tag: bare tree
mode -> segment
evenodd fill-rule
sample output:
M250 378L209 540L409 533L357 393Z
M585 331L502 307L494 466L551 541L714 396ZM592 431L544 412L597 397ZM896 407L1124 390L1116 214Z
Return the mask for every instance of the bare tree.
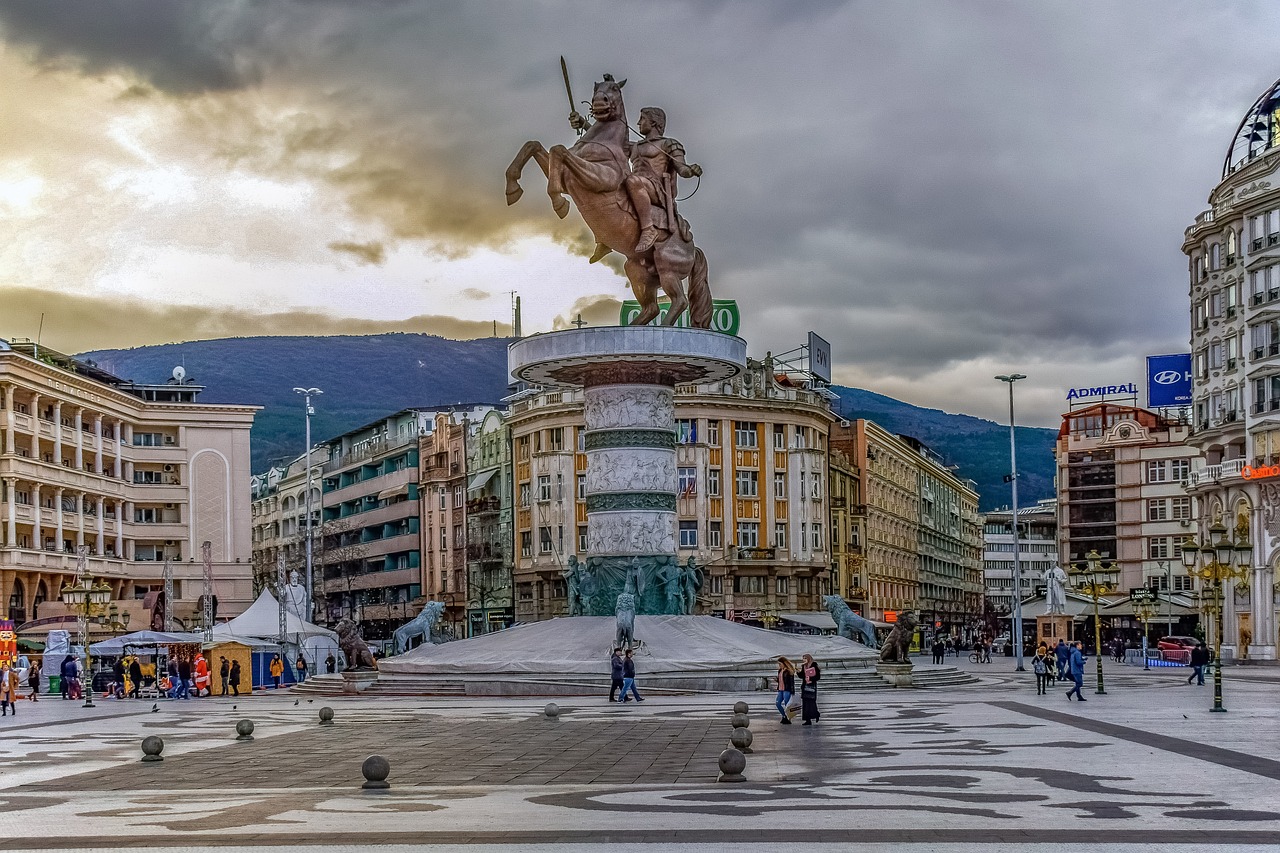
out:
M352 579L362 573L366 550L360 539L362 529L349 518L339 518L323 522L318 528L313 539L313 567L319 582L313 582L316 614L324 613L328 622L328 596L334 592L333 581L343 581L346 593L350 596Z

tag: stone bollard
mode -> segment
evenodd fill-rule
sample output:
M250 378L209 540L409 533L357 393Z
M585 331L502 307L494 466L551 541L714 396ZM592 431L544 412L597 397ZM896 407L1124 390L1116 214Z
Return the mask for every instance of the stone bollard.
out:
M370 755L362 764L361 771L366 781L361 785L362 789L374 791L385 790L391 787L386 780L389 775L390 767L388 760L382 756Z
M734 714L749 714L749 705L744 701L739 701L734 704L733 708Z
M718 763L720 772L716 782L742 782L747 780L742 774L746 764L746 756L737 749L731 747L724 750L719 756Z
M141 760L143 762L156 762L163 761L162 753L164 746L164 741L158 736L152 735L143 739L141 746L144 756Z
M749 754L753 753L751 746L753 740L753 736L749 728L733 728L730 739L730 745L744 754Z
M556 703L549 703L544 707L544 712L547 717L553 719L557 719L560 713L560 709Z
M749 716L744 713L734 713L731 718L731 723L734 728L749 728Z
M334 713L332 707L324 706L319 711L319 724L327 726L333 724Z
M237 736L236 740L245 742L254 740L253 733L255 727L253 722L247 719L243 719L237 722L236 727Z

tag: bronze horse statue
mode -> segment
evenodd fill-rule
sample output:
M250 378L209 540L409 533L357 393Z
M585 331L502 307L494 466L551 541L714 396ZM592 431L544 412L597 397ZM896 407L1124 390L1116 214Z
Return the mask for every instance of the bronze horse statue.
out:
M526 142L505 172L507 204L513 204L524 194L519 182L525 164L533 158L548 178L548 193L557 216L564 219L570 207L565 195L572 199L599 244L626 257L624 269L642 309L630 325L646 325L659 316L658 292L664 292L671 301L663 325L674 325L687 308L693 328L710 328L713 310L705 255L690 239L685 239L677 222L668 222L652 248L637 253L642 224L623 183L631 173L629 132L621 90L626 81L615 82L610 74L595 84L590 108L594 122L571 148L556 144L547 151L536 139ZM681 281L689 279L687 296ZM599 249L593 261L603 256Z

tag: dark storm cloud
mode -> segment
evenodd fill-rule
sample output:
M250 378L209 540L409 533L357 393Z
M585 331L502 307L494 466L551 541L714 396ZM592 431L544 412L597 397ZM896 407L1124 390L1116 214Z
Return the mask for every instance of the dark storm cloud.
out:
M745 332L760 351L791 349L811 327L833 340L836 364L928 386L929 374L950 365L991 361L1052 375L1187 346L1183 228L1203 209L1235 122L1280 68L1271 58L1278 9L1268 4L952 2L947 4L658 2L632 5L439 3L40 2L0 4L4 36L45 60L96 72L125 69L165 95L244 88L291 95L299 107L289 116L210 113L210 141L228 160L274 174L301 174L340 187L351 207L399 239L430 238L443 252L461 254L538 230L581 255L592 247L575 212L562 224L552 215L536 165L524 170L525 198L506 208L501 173L524 139L571 143L557 57L566 54L578 100L605 71L630 79L625 93L632 122L643 104L666 108L669 131L707 171L695 195L681 205L709 259L716 295L742 301ZM589 300L560 315L605 317L617 303Z

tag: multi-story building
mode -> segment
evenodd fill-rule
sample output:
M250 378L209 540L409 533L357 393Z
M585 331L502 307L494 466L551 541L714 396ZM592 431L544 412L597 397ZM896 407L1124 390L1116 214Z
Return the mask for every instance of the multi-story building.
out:
M253 574L255 595L266 589L277 590L278 558L283 557L285 571L305 572L305 534L307 523L307 462L305 454L284 464L272 467L251 479L252 510ZM319 547L323 502L321 487L324 463L328 460L327 446L320 444L311 450L311 509L314 549ZM328 620L323 594L318 596L316 619Z
M1020 582L1020 599L1024 601L1036 595L1038 590L1046 585L1045 572L1055 565L1062 565L1058 557L1057 514L1057 498L1048 498L1018 510L1018 555ZM988 511L983 520L983 569L987 609L994 623L991 627L1002 630L1007 627L1004 621L1013 612L1015 603L1013 569L1014 541L1011 509ZM1035 615L1023 613L1025 618Z
M829 509L827 483L827 435L832 416L824 398L775 374L769 361L751 363L743 375L726 384L677 386L675 397L678 490L676 541L681 562L691 557L707 572L697 610L754 625L777 624L784 613L817 611L830 585ZM581 392L535 390L512 404L509 420L514 459L516 620L545 620L568 611L562 572L570 555L586 558L585 447Z
M1090 550L1119 563L1120 592L1142 586L1163 585L1171 575L1175 591L1191 590L1193 584L1181 562L1181 541L1194 530L1192 500L1183 489L1200 454L1185 444L1190 433L1189 424L1133 406L1102 402L1064 414L1056 444L1058 519L1058 551L1066 571L1081 564Z
M64 613L58 591L75 576L78 550L87 549L88 571L111 586L114 600L150 602L148 616L162 623L163 564L169 560L174 584L170 615L189 627L203 620L196 604L203 591L202 544L210 542L218 617L239 614L252 600L249 488L250 431L257 407L201 404L196 399L203 387L191 383L179 368L170 382L152 385L127 382L92 364L26 341L0 342L0 417L3 427L0 464L0 599L8 603L4 615L18 623Z
M899 435L900 440L916 451L916 470L919 500L918 552L919 556L919 589L916 606L919 610L926 638L936 633L969 638L981 617L983 601L982 560L982 534L977 509L979 496L973 481L957 477L940 456L914 438Z
M473 636L509 626L514 620L513 539L514 504L510 433L503 413L491 410L473 429L468 439L467 466L469 473L466 509L467 539L467 590L469 634Z
M422 529L422 547L425 558L422 574L423 591L426 599L439 601L445 605L440 624L458 637L465 637L468 621L467 581L468 555L467 507L468 433L472 430L469 416L456 417L449 412L439 412L434 416L432 428L422 436L420 449L423 462L420 481Z
M875 620L896 619L897 612L916 608L919 599L920 483L918 469L920 454L908 444L872 421L860 419L838 424L832 430L832 446L848 456L861 472L862 490L865 500L854 513L865 532L863 543L865 572L866 608L862 615Z
M1253 546L1253 569L1247 582L1228 581L1224 614L1224 656L1276 659L1277 651L1276 563L1280 552L1280 369L1280 101L1279 81L1266 88L1245 114L1229 144L1220 182L1209 195L1210 206L1185 231L1182 248L1189 260L1194 429L1189 441L1203 458L1191 472L1188 493L1198 502L1190 531L1203 543L1213 522L1220 519L1230 529L1242 528Z
M866 513L859 510L863 500L859 470L846 453L830 442L828 468L833 592L843 598L856 613L866 613L867 599L862 525Z

